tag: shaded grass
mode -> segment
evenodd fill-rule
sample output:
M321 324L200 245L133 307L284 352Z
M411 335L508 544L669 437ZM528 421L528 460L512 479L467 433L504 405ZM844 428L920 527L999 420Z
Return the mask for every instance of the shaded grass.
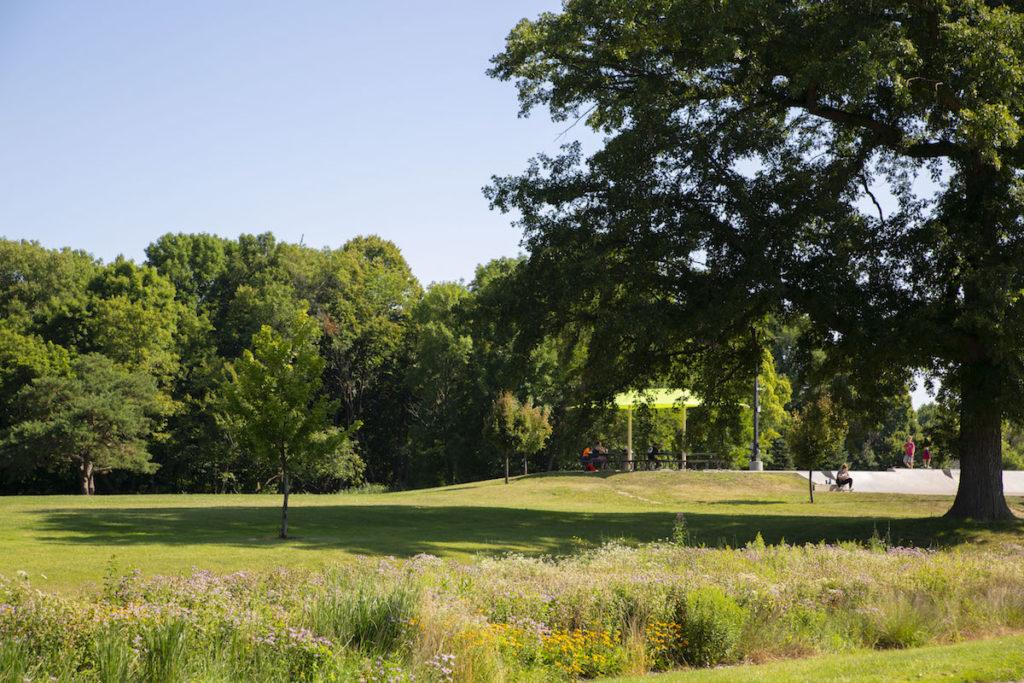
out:
M499 553L566 554L616 538L638 543L670 537L676 512L684 512L692 540L712 546L741 546L760 533L767 543L866 540L876 534L900 545L947 546L967 543L1024 542L1024 528L1020 522L989 526L955 522L941 517L950 504L949 497L872 494L822 493L813 505L806 502L806 481L792 474L642 472L605 475L564 474L524 477L507 486L494 481L407 492L292 497L290 523L294 538L281 542L276 537L279 497L272 495L149 495L84 498L69 496L0 498L0 575L26 570L40 588L72 589L96 586L112 561L118 571L136 567L148 574L184 572L194 566L219 571L290 566L317 568L358 554L408 556L423 553L462 558ZM1020 499L1010 502L1018 512L1024 512Z
M639 677L613 679L618 683L636 682L653 683L736 681L768 682L773 681L797 682L802 681L875 681L879 682L900 681L1007 681L1024 679L1024 636L1008 637L949 645L924 647L911 650L877 652L863 651L768 664L727 667L711 670L691 670Z

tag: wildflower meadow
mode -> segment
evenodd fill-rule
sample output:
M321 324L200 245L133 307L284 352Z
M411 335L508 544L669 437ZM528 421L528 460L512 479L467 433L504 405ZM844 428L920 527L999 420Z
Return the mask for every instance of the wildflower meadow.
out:
M757 539L741 548L688 547L672 541L634 547L612 544L561 559L514 555L463 562L423 554L407 559L361 557L321 570L289 569L219 574L199 569L182 576L143 576L139 571L109 574L98 593L73 598L38 590L25 572L0 582L0 680L119 681L432 681L551 681L791 658L863 648L906 648L1008 633L1024 628L1024 547L1010 543L978 549L927 550L890 546L878 539L869 543L768 545Z

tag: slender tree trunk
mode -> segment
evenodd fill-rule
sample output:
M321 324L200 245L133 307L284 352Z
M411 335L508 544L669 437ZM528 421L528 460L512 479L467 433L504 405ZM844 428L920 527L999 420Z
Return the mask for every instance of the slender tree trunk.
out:
M1001 438L1002 414L999 404L1001 392L1001 377L999 369L992 363L977 362L962 366L961 393L960 447L961 472L956 497L946 516L961 519L969 518L981 521L989 521L1010 519L1014 517L1007 504L1003 493Z
M506 455L505 460L505 475L504 482L506 485L509 484L509 471L510 467L509 462L509 457L510 456Z
M523 468L524 476L528 476L528 459L526 455L524 455L523 458Z
M808 474L809 484L809 499L810 503L814 504L814 497L813 470L809 470Z
M94 487L92 483L92 478L93 464L89 461L83 461L80 465L79 469L80 473L80 477L81 493L84 495L91 495L94 491Z
M281 525L279 538L283 539L288 539L288 506L290 490L290 480L287 468L287 461L285 453L282 451L281 459L282 467L282 481L283 499Z

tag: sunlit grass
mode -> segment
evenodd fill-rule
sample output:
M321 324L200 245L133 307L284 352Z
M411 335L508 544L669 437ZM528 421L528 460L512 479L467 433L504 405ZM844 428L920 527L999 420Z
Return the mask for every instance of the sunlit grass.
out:
M408 557L420 553L467 559L485 553L569 554L614 538L637 543L670 537L676 513L684 512L692 539L708 545L737 547L761 533L765 541L799 543L884 537L897 544L944 546L966 543L1024 542L1020 523L986 527L941 519L951 500L947 497L848 493L819 493L813 506L806 501L806 482L793 474L654 472L610 475L540 475L516 480L506 487L500 480L395 494L293 495L290 528L294 538L282 542L276 538L280 499L277 495L176 495L8 497L0 499L0 575L28 571L37 587L63 590L94 587L112 563L119 571L137 567L147 574L180 573L194 567L222 571L288 566L313 568L342 562L356 554ZM1024 514L1019 498L1011 505Z
M941 681L949 683L964 681L1008 681L1024 679L1024 635L987 640L895 651L861 651L760 665L735 666L709 670L686 670L651 676L613 679L617 683L655 683L750 682L767 683L783 680L787 683L837 681L854 681L883 683L902 681Z

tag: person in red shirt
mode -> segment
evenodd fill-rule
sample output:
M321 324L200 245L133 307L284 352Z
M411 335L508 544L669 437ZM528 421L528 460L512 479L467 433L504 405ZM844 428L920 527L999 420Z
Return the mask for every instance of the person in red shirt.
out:
M908 436L907 440L904 445L904 463L906 467L912 469L914 465L914 458L916 447L912 437Z
M929 447L926 446L923 451L922 456L923 466L926 468L930 468L931 464L931 455Z

